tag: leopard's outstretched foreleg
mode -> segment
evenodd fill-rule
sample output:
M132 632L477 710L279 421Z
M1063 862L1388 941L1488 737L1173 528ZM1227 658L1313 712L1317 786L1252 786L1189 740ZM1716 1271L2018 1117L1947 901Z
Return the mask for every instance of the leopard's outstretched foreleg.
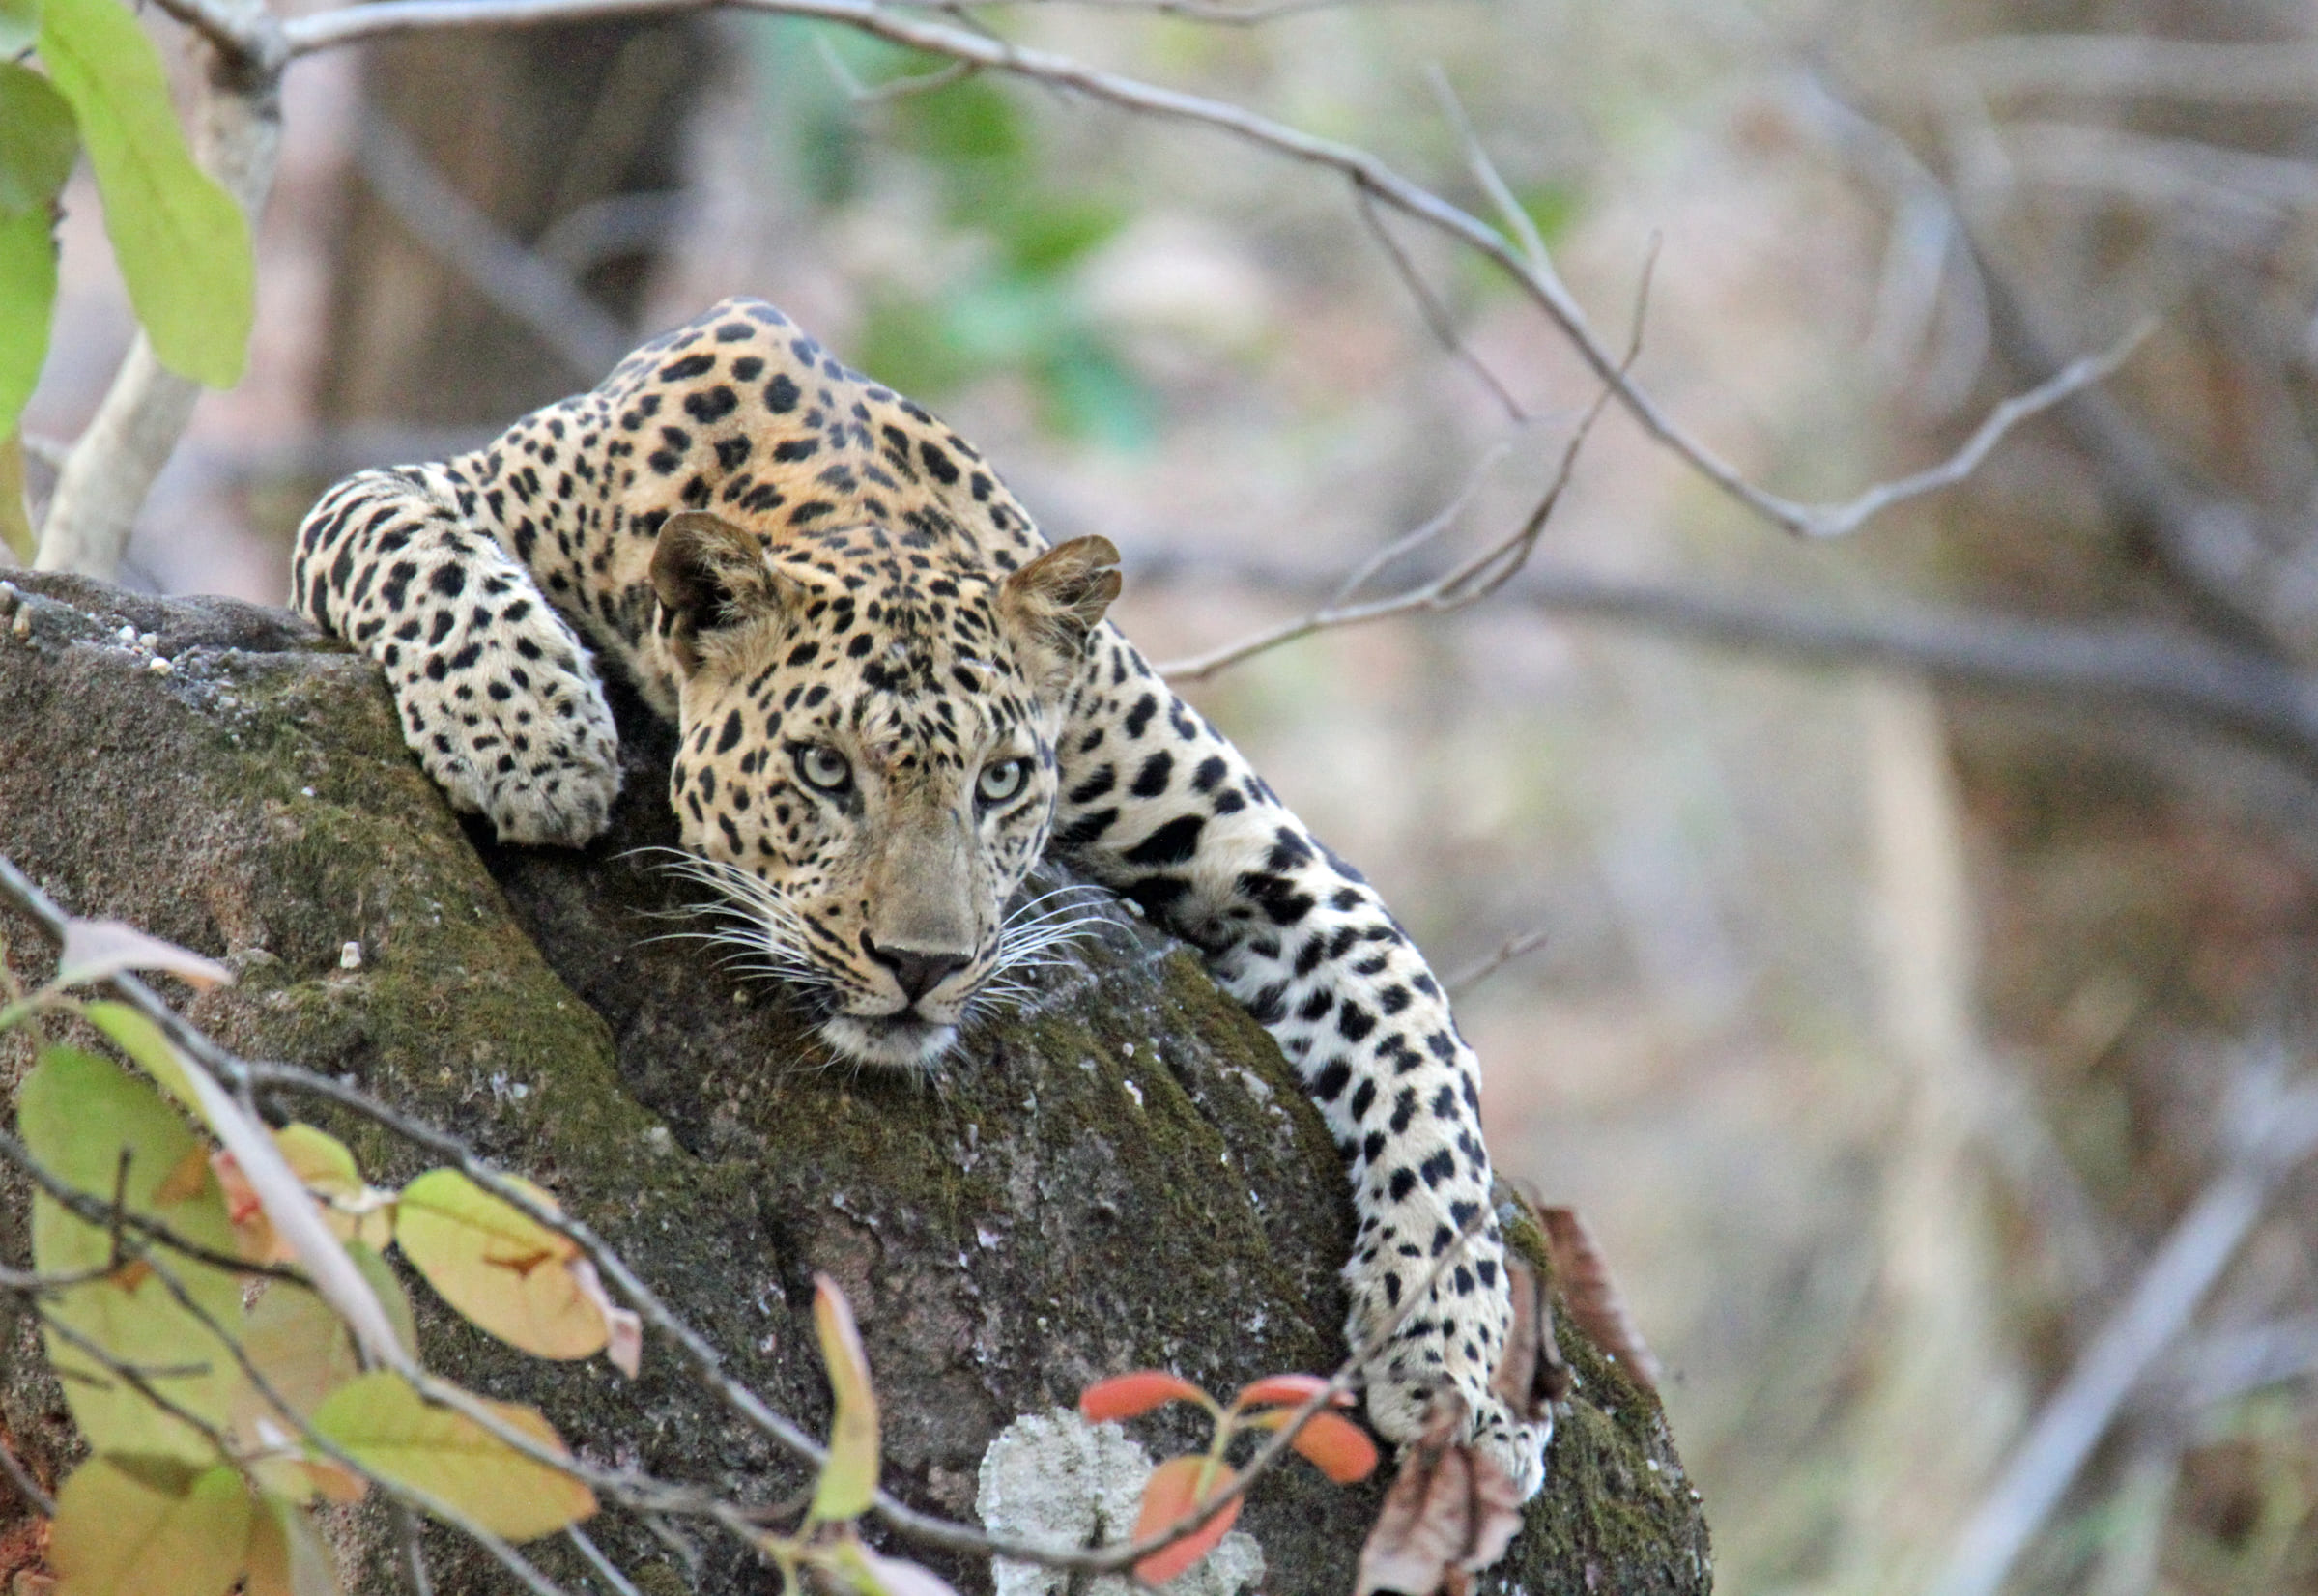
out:
M1475 1438L1505 1467L1526 1497L1543 1484L1545 1432L1521 1422L1487 1387L1511 1319L1502 1237L1491 1209L1492 1168L1480 1135L1477 1061L1455 1028L1445 994L1420 954L1359 873L1321 845L1229 743L1156 676L1127 640L1107 624L1099 636L1056 750L1062 779L1051 846L1203 952L1214 977L1273 1032L1322 1112L1351 1171L1359 1230L1344 1274L1352 1296L1347 1341L1360 1346L1423 1285L1437 1259L1473 1226L1480 1227L1368 1372L1367 1407L1380 1431L1404 1442L1423 1432L1434 1396L1445 1384L1465 1399Z
M490 507L456 463L363 471L335 486L309 513L300 531L293 569L293 603L318 626L365 649L384 669L408 743L456 809L482 812L504 841L578 845L601 832L619 784L615 730L590 657L565 619L545 600L530 574L503 550L481 519Z

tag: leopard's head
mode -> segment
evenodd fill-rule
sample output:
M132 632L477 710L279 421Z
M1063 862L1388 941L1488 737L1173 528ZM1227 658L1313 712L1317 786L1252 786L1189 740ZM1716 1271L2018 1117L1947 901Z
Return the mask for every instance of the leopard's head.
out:
M680 736L670 794L698 874L717 887L758 968L800 986L819 1016L820 1034L840 1055L865 1063L917 1067L936 1060L977 1010L1010 986L1006 972L1051 939L1037 914L1009 925L1003 909L1046 844L1057 794L1056 741L1094 630L1119 587L1115 547L1092 536L1054 547L1011 572L962 562L874 524L766 539L703 511L675 514L661 527L651 566L658 645L678 684Z

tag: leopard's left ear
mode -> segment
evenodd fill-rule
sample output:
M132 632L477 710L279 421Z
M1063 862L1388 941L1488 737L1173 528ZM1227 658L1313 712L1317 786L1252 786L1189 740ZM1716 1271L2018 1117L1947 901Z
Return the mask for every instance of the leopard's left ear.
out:
M781 581L771 569L761 538L706 511L683 511L669 517L660 530L650 565L650 580L660 603L659 629L674 661L688 673L697 667L701 638L747 617L777 599Z
M1030 645L1047 656L1058 675L1068 675L1084 656L1087 640L1121 590L1118 551L1109 539L1097 535L1076 538L1049 549L1004 580L997 598L1000 616Z

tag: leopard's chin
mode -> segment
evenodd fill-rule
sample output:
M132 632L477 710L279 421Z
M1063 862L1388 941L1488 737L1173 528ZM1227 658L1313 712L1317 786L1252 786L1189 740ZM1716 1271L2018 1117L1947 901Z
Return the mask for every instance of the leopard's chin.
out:
M930 1020L907 1012L884 1016L839 1014L823 1020L818 1028L820 1036L841 1057L860 1064L906 1069L930 1069L953 1046L959 1034L957 1025Z

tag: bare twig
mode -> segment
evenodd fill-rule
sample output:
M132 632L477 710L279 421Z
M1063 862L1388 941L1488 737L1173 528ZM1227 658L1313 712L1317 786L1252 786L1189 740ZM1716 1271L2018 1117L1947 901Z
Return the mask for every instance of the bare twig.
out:
M2021 422L2100 383L2125 363L2154 330L2155 323L2143 322L2103 354L2076 359L2032 388L1996 404L1963 445L1939 465L1904 477L1873 486L1846 504L1825 507L1808 534L1817 538L1846 535L1894 505L1958 484L1972 474L2000 442Z
M1548 485L1526 518L1511 533L1436 578L1398 594L1361 602L1336 602L1217 649L1158 667L1161 676L1197 680L1287 642L1326 630L1365 623L1417 611L1439 613L1463 608L1491 596L1526 563L1567 485L1584 443L1616 390L1607 384L1574 426ZM1474 486L1470 481L1463 495L1432 522L1387 548L1385 559L1411 543L1430 539L1436 527L1453 517ZM1646 263L1637 299L1626 365L1638 356L1646 312L1650 272ZM1380 560L1359 570L1339 593L1356 588Z
M0 1437L0 1476L4 1476L23 1500L44 1516L53 1519L57 1510L55 1498L43 1488L4 1437Z
M610 1586L614 1596L642 1596L642 1592L582 1528L575 1525L564 1529L565 1536L596 1574Z
M1445 351L1474 375L1505 413L1508 419L1517 425L1527 420L1530 413L1494 371L1463 338L1447 306L1435 295L1419 270L1378 211L1375 199L1364 190L1356 192L1356 207L1362 222L1385 254L1435 339Z
M1510 935L1492 953L1442 980L1443 988L1450 997L1460 997L1515 960L1546 944L1551 935L1545 928L1533 928Z
M591 383L616 364L635 341L626 329L545 258L506 236L485 213L445 182L401 128L383 116L365 111L353 143L358 166L370 190L423 244L466 278L490 304L524 326L578 376Z
M1994 98L2060 94L2074 98L2163 97L2221 104L2300 104L2318 99L2318 51L2307 45L2276 41L2244 43L2211 43L2121 33L2104 35L1986 36L1934 52L1931 64L1935 71L1962 72L1981 94Z
M393 1501L389 1509L395 1530L397 1547L404 1576L412 1596L433 1596L433 1582L424 1558L420 1522L408 1506L399 1501Z
M1171 90L1084 65L1074 59L901 13L878 0L382 0L289 20L282 27L294 57L419 29L533 25L623 15L660 15L718 5L834 21L898 44L1067 90L1131 112L1205 127L1344 177L1356 192L1472 249L1495 264L1563 334L1616 398L1650 435L1729 496L1786 530L1808 537L1843 536L1899 499L1932 491L1955 478L1936 469L1909 480L1919 485L1906 495L1871 492L1847 503L1820 505L1789 499L1760 488L1675 420L1637 383L1559 277L1533 268L1522 243L1403 176L1363 149L1306 133L1227 102ZM1979 459L2008 428L2075 389L2051 384L2040 385L2041 404L2012 411L2002 428L1966 445ZM2109 368L2098 361L2071 368L2076 388L2095 381Z
M2058 1502L2145 1371L2179 1334L2267 1207L2277 1186L2318 1145L2318 1086L2304 1086L2240 1104L2231 1129L2235 1152L2173 1227L2120 1307L2099 1331L2041 1411L1967 1523L1945 1568L1930 1586L1934 1596L1995 1596L2014 1561Z

